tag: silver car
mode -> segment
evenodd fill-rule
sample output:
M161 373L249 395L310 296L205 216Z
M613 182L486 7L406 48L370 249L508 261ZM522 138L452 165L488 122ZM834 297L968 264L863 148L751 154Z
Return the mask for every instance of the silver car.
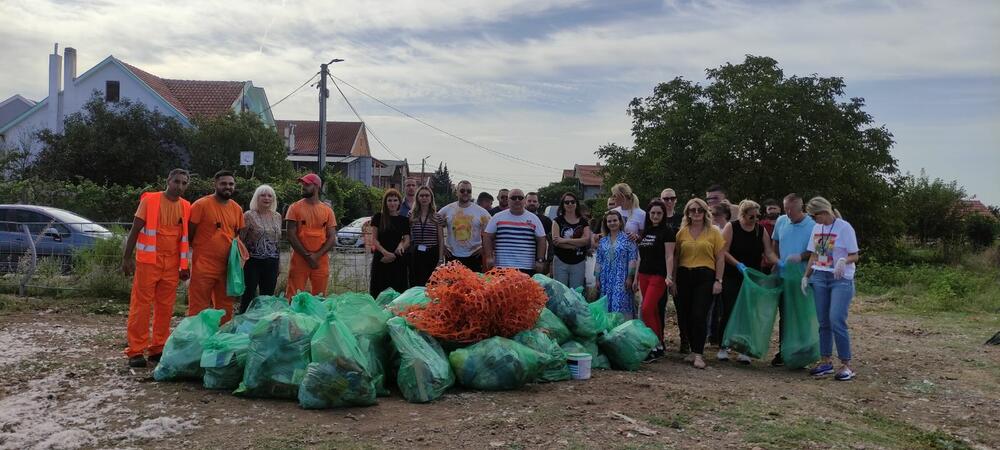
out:
M337 247L363 248L365 245L364 232L365 232L371 217L363 217L355 220L345 227L337 230Z

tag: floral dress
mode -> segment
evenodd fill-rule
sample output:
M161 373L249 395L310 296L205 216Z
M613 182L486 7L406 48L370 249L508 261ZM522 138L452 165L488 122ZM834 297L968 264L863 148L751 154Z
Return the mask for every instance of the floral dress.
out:
M608 299L609 311L634 315L633 296L626 286L626 281L628 277L629 264L639 259L636 245L628 239L625 233L618 233L616 240L612 241L611 236L605 236L600 239L596 252L597 263L600 267L600 295Z

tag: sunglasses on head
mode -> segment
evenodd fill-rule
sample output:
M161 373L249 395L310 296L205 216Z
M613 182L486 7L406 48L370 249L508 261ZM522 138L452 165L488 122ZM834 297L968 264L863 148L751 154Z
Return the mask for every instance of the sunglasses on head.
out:
M689 208L688 211L690 213L704 213L707 211L706 210L700 207L692 207L694 208Z
M523 196L509 196L509 200L519 201L524 200L525 197Z

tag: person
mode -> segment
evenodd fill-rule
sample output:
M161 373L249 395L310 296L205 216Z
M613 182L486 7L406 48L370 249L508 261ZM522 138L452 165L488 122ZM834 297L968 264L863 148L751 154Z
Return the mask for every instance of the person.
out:
M545 246L545 261L541 273L547 274L551 274L551 265L553 257L553 246L552 241L553 237L552 230L552 220L544 214L544 211L539 211L540 203L538 192L528 192L525 198L525 209L537 216L541 222L546 235Z
M170 334L170 323L173 313L178 282L190 278L188 243L189 239L188 228L191 204L182 197L189 183L188 171L181 169L174 169L168 174L166 190L143 194L133 219L133 224L127 237L122 258L122 270L126 276L134 274L131 291L126 329L127 345L125 352L129 367L147 367L146 353L151 362L158 363L166 341ZM152 315L152 334L149 328Z
M417 178L409 177L404 181L404 192L405 196L400 206L399 213L400 217L409 217L410 212L416 204L416 197L415 197L418 186Z
M721 344L724 330L719 328L719 324L721 320L721 313L723 309L723 302L721 294L714 297L710 308L708 314L709 321L707 329L709 334L708 339L711 344L717 346ZM722 231L731 219L728 200L709 208L711 209L713 225Z
M477 198L476 204L485 210L489 213L492 208L492 205L494 198L492 195L484 191L479 194Z
M602 236L602 232L603 216L596 216L591 218L592 240L589 251L590 253L596 248L599 241ZM616 209L618 205L614 196L607 198L606 211L610 211Z
M718 227L720 231L724 228L727 223L732 220L731 211L728 201L725 201L710 207L714 225Z
M738 206L731 204L727 199L727 194L723 187L717 184L714 184L706 189L706 202L711 207L715 207L716 205L724 203L729 208L729 212L727 216L726 221L732 220L732 217L738 217L739 213Z
M673 287L673 280L671 276L673 272L676 230L665 220L667 206L659 199L655 199L647 206L647 215L642 238L638 245L638 274L633 288L641 294L640 318L654 332L660 342L650 355L650 360L664 356L663 334L664 322L664 307L662 303L665 298L666 291Z
M399 214L402 197L396 189L388 189L383 195L380 212L373 215L369 223L372 229L374 253L371 270L370 288L369 293L376 298L381 292L390 287L398 292L402 292L408 288L407 266L402 258L410 243L410 225L408 219Z
M472 185L468 180L462 180L457 184L458 200L445 206L439 211L439 215L443 217L446 223L445 257L449 260L456 260L474 272L483 272L482 262L483 258L483 234L491 218L489 211L480 204L471 203ZM485 194L490 197L487 206L492 205L492 197L488 193L482 192L480 198Z
M770 236L759 223L760 215L760 205L750 200L742 200L739 206L739 219L729 222L723 230L724 248L724 257L727 263L724 270L721 308L718 324L715 324L720 342L736 303L737 298L744 281L743 274L749 268L760 271L762 262L765 258L773 262L777 262L777 257L774 253ZM729 361L729 349L724 347L719 349L717 360L722 361ZM751 357L740 353L738 361L744 364L751 364Z
M621 313L626 320L632 320L636 315L633 299L634 285L634 280L638 256L637 246L625 233L623 227L625 221L617 209L605 213L602 222L602 236L595 251L596 259L594 274L596 287L601 296L607 298L608 311Z
M672 188L665 188L660 195L660 200L664 203L665 213L664 222L672 227L675 232L679 229L682 221L683 215L675 212L677 199L677 195Z
M722 292L724 260L723 254L725 243L720 230L712 224L712 218L707 203L699 198L694 198L685 205L682 225L676 236L677 268L676 279L676 300L681 335L686 336L690 344L691 355L686 358L696 368L702 369L706 367L703 354L707 332L708 313L714 297Z
M498 206L490 209L490 213L495 216L496 214L509 208L509 199L510 191L505 188L499 190L497 197L498 202Z
M310 286L308 292L321 296L326 294L330 274L329 253L336 243L336 233L337 219L332 209L320 200L322 189L322 181L318 175L311 173L299 178L302 198L290 205L285 215L286 235L292 249L292 254L288 274L286 296L290 299L300 291L306 291L307 280Z
M231 199L235 190L235 178L232 172L227 170L220 170L214 176L214 184L215 192L198 199L192 204L189 230L193 255L191 276L188 292L188 302L187 315L192 316L207 308L223 309L225 313L221 323L227 323L232 317L234 299L227 296L227 265L231 247L245 226L243 211L239 204Z
M583 207L576 196L572 192L567 192L562 195L557 211L557 216L552 225L551 229L554 252L553 267L554 279L571 288L575 288L585 286L586 276L586 251L591 241L591 231L586 219L581 212Z
M791 193L783 198L783 204L786 214L781 216L776 220L772 238L774 247L778 249L779 260L776 266L780 269L791 264L799 264L804 271L806 263L810 256L809 251L807 250L815 222L804 210L803 199L795 193ZM784 319L779 306L779 342L778 351L771 362L771 366L780 367L784 365L781 353L781 331L784 326ZM783 294L779 299L779 305L785 301Z
M509 192L509 209L501 211L492 217L487 225L484 241L484 248L487 253L484 265L487 270L494 267L504 267L515 268L530 275L541 271L545 260L545 231L537 216L526 211L524 207L525 196L522 190L514 189Z
M838 217L830 202L822 197L814 197L806 204L806 209L816 222L807 249L811 253L802 282L802 292L806 293L807 285L812 285L819 324L820 348L821 360L809 373L816 377L826 376L834 373L831 357L835 341L841 366L836 372L835 379L839 381L848 381L854 379L856 375L851 366L852 357L847 318L850 305L855 292L854 279L859 252L856 234L850 223Z
M410 214L411 257L410 272L410 286L425 286L436 267L445 264L444 227L445 223L439 217L432 190L425 185L417 189L416 197L417 202Z
M782 213L781 207L776 200L769 198L762 203L765 212L759 221L759 223L769 235L773 233L775 222Z
M277 211L277 201L275 192L271 186L264 184L254 190L248 209L244 214L244 222L246 226L239 237L247 246L249 257L244 267L245 290L239 308L239 314L244 313L253 299L258 295L274 295L279 271L280 261L279 243L282 231L282 217Z
M641 237L642 231L646 218L646 213L639 207L639 199L632 191L629 185L624 183L617 183L610 189L616 203L617 207L613 210L618 211L624 221L623 230L629 239L636 243Z

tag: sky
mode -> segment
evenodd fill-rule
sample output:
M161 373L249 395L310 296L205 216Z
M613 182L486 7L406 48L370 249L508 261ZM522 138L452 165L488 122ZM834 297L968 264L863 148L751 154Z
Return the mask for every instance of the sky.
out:
M469 144L403 116L341 83L340 87L367 124L373 157L389 159L407 158L415 172L425 157L429 170L444 161L455 179L471 179L476 191L503 187L533 189L559 179L563 168L596 163L595 149L606 143L632 144L626 107L632 98L650 95L656 84L680 77L704 83L705 69L742 61L748 53L776 58L786 75L843 76L849 97L864 97L877 126L885 125L895 137L893 152L901 170L957 181L986 204L1000 205L1000 4L997 0L917 1L858 0L854 1L617 0L363 1L267 1L219 2L176 0L169 2L123 1L0 0L0 100L16 93L38 101L47 94L47 57L54 43L77 48L79 74L110 55L164 78L250 81L265 89L272 105L318 72L320 64L339 57L345 61L331 65L333 75L401 110L489 150ZM317 90L307 86L273 108L276 119L318 119ZM333 85L328 120L358 120Z

